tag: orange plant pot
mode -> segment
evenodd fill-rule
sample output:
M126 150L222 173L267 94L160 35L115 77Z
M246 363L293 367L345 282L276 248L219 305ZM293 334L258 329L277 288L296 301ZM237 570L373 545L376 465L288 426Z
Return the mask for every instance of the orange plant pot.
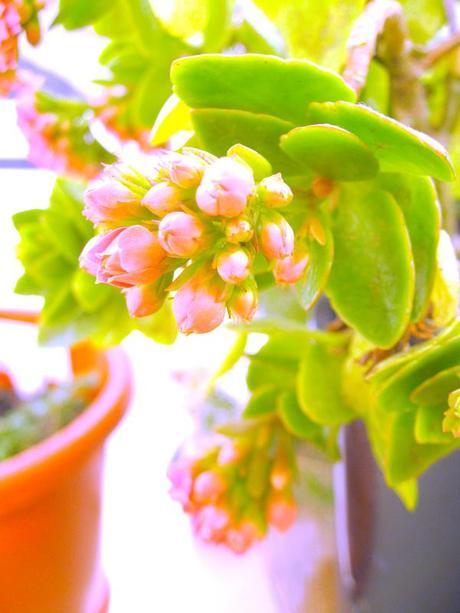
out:
M109 594L108 585L101 568L100 553L101 488L104 460L104 445L107 437L120 421L128 405L131 391L131 375L128 362L121 350L113 349L103 352L83 342L70 350L73 373L78 374L97 370L101 378L101 383L96 395L87 408L68 425L42 442L0 463L0 613L102 613L108 610ZM0 311L0 319L34 322L35 315Z

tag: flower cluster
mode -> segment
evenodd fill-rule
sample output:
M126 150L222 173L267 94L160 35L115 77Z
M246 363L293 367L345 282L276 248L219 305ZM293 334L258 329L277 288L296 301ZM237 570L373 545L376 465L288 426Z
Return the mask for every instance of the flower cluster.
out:
M460 438L460 389L451 392L448 397L448 402L449 406L448 410L444 413L444 417L442 426L444 432L450 432L456 438Z
M257 308L258 292L254 271L256 258L272 270L276 283L291 284L299 280L306 271L308 260L307 250L296 241L293 229L282 212L293 200L293 192L278 173L256 183L252 169L236 155L217 158L197 149L186 149L183 153L161 152L148 159L144 172L118 164L106 168L102 177L87 190L85 214L98 228L106 231L91 240L81 255L81 265L99 281L123 288L132 316L141 316L155 312L170 292L175 292L173 308L180 330L185 333L210 331L222 323L226 312L237 321L249 321Z
M150 129L133 123L130 111L131 98L129 94L123 86L116 87L107 87L104 92L92 105L95 116L104 126L106 130L116 138L120 143L136 143L143 152L149 150Z
M27 140L29 145L29 160L36 166L49 169L61 174L76 178L92 179L102 171L101 162L107 162L112 159L93 137L90 130L88 118L85 114L84 104L76 101L54 99L41 92L31 91L20 97L17 106L18 124Z
M0 95L7 95L11 90L15 81L15 74L18 62L18 38L22 31L24 31L29 42L34 45L38 43L40 38L40 31L38 19L38 12L44 5L43 0L0 0Z
M193 530L197 537L207 542L223 544L236 553L243 553L254 543L264 537L270 526L283 532L291 527L297 516L297 508L292 491L295 467L292 452L284 436L269 427L258 428L250 435L214 440L198 452L180 454L170 465L168 475L172 485L170 492L172 497L177 500L191 517Z

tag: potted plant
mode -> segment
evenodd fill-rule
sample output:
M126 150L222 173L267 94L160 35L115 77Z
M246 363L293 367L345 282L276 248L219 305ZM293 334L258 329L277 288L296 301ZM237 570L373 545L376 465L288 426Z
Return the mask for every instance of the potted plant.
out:
M404 560L412 545L390 546L392 530L382 509L389 495L401 499L393 518L413 527L414 540L426 551L427 528L418 519L424 508L447 509L423 500L416 514L418 481L431 465L458 450L460 431L459 277L455 241L457 222L455 168L458 156L458 37L456 6L452 1L420 7L415 0L332 1L321 7L307 2L173 2L171 14L157 13L147 0L123 0L94 7L61 1L57 22L70 30L90 25L110 41L100 60L112 73L103 85L100 98L61 99L47 89L31 90L26 75L11 61L5 77L17 98L19 122L30 143L30 160L90 184L58 178L48 209L25 211L14 218L21 238L18 254L25 270L16 290L45 297L39 332L44 343L94 338L100 344L114 344L136 328L160 342L173 342L177 334L209 334L229 317L237 340L207 390L215 405L214 428L181 449L169 468L173 494L190 516L196 536L242 553L271 530L287 531L297 519L296 487L304 471L298 452L305 444L332 463L342 459L336 482L337 534L345 599L357 610L421 610L414 593L429 594L436 609L458 609L457 593L446 586L440 601L420 568L410 589L397 572L379 574L373 547ZM222 420L216 385L241 360L247 366L246 399ZM435 543L444 577L453 563L440 534ZM29 23L18 13L16 30L9 32L10 46ZM265 344L254 348L252 340L262 333ZM389 557L387 567L401 569Z
M130 374L126 359L119 349L102 352L85 342L70 348L73 373L80 387L63 388L61 384L56 384L45 394L20 401L8 375L2 370L2 413L0 420L2 460L0 464L0 531L1 585L0 608L5 611L44 612L62 610L79 612L108 611L109 591L100 563L100 534L101 488L105 440L123 416L128 402L130 390ZM25 321L36 322L36 315L18 312L0 311L0 318L9 320L16 326ZM20 382L21 373L13 373Z

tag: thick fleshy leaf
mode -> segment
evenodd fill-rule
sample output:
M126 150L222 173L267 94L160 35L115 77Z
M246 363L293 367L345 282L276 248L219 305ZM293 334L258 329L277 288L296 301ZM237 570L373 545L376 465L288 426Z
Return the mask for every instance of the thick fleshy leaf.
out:
M378 391L377 398L380 407L389 411L402 412L415 409L416 405L411 399L412 392L426 381L444 370L460 366L460 337L452 339L444 345L432 347L432 350L407 363L391 377L383 383Z
M256 181L259 181L271 175L273 170L271 164L259 153L253 149L241 144L235 144L228 150L227 155L231 157L237 157L251 167Z
M290 174L300 173L300 167L282 151L279 145L280 136L292 129L293 124L272 116L237 110L209 109L192 110L192 121L197 135L201 141L202 146L216 155L222 156L226 154L227 150L236 144L242 144L255 150L267 159L275 170Z
M303 353L307 340L309 337L307 333L291 333L288 332L276 335L270 338L264 346L255 354L250 356L250 363L247 375L247 383L250 390L253 391L268 384L282 389L288 387L292 387L295 383L299 362Z
M357 181L369 179L375 176L380 168L377 159L367 146L354 134L337 126L325 124L320 124L296 128L281 138L281 148L293 159L308 169L313 169L319 176L341 181Z
M310 339L305 348L298 375L297 384L297 395L300 406L307 416L315 422L320 424L333 426L347 422L356 416L345 403L342 393L342 376L346 355L344 344L348 337L338 336L336 347L315 339Z
M431 294L432 308L431 318L438 327L443 327L451 323L457 315L460 295L460 279L457 259L454 247L449 236L446 231L441 231L437 256L437 267L432 295Z
M388 481L392 485L415 478L425 471L430 465L448 454L460 445L458 441L451 444L418 444L415 438L415 428L416 412L408 412L394 416L390 430L389 442L386 457L386 474Z
M325 214L319 211L317 215L320 223L324 231L324 244L322 244L316 239L310 236L308 239L308 251L309 263L305 278L296 285L300 302L305 310L309 310L314 306L321 295L327 283L332 265L334 254L334 246L332 233L329 226L329 220Z
M430 406L439 405L447 407L447 401L449 393L460 387L460 363L459 365L442 371L427 379L413 390L410 395L410 399L414 404Z
M442 428L443 414L446 409L445 406L427 406L418 407L415 420L415 428L414 432L417 443L422 444L452 444L453 440L452 434L443 432Z
M300 407L294 390L290 390L282 393L279 398L278 405L278 414L285 428L292 434L297 437L308 440L314 443L322 443L324 440L323 428L312 420L304 413Z
M454 323L438 335L431 339L423 343L412 346L408 349L389 358L381 362L373 370L367 377L370 381L378 384L382 384L386 382L405 366L411 363L421 359L426 355L430 354L432 350L445 345L460 335L460 321Z
M312 101L340 100L355 101L355 95L352 89L336 74L304 60L284 60L271 56L254 54L236 55L209 54L182 58L175 61L172 66L171 75L175 93L192 108L209 108L234 109L271 115L298 124L304 124L307 114L307 106Z
M254 418L275 413L277 406L277 401L279 393L279 389L269 384L255 390L244 410L243 415L246 418Z
M389 193L365 188L362 183L358 188L349 184L342 188L341 194L333 220L333 230L335 255L327 289L333 307L341 318L371 342L380 347L390 347L398 341L409 323L414 293L414 273L410 241L402 213L395 200Z
M422 133L407 127L400 123L362 104L357 105L346 102L313 103L310 107L309 123L328 123L344 128L357 135L371 150L377 158L383 171L396 172L404 172L420 175L428 175L441 180L450 181L454 179L454 171L446 151L437 141Z
M383 174L379 178L379 185L392 194L400 206L404 216L411 242L416 275L414 301L411 319L418 322L426 313L435 279L437 264L437 256L440 228L440 211L435 188L431 180L427 177L419 177L397 174Z
M337 71L341 69L346 59L346 45L354 21L359 15L365 4L365 0L323 0L319 2L315 0L254 0L255 4L261 8L280 30L285 41L289 57L307 58L320 64Z
M173 93L164 104L157 117L153 126L150 139L150 143L153 147L165 144L168 140L179 132L185 132L188 138L193 134L193 128L190 113L190 109L176 96Z

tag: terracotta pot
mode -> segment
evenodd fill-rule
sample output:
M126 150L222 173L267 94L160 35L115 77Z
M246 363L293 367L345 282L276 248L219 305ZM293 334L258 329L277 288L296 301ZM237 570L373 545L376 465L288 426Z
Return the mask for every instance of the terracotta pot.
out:
M119 348L101 352L85 342L70 349L73 372L79 374L96 369L101 377L100 388L88 407L68 425L42 442L0 463L0 613L101 613L108 610L109 592L100 561L101 485L104 461L104 445L107 437L121 419L128 405L131 387L131 376L128 362ZM34 322L36 318L33 314L0 311L0 319Z
M420 493L418 506L414 512L408 512L394 493L387 487L371 453L363 425L358 421L343 428L343 461L336 471L335 488L337 528L336 532L342 584L343 610L349 613L458 613L460 609L460 583L458 575L460 552L456 536L460 522L460 509L458 493L460 489L460 453L455 453L433 466L419 480Z

